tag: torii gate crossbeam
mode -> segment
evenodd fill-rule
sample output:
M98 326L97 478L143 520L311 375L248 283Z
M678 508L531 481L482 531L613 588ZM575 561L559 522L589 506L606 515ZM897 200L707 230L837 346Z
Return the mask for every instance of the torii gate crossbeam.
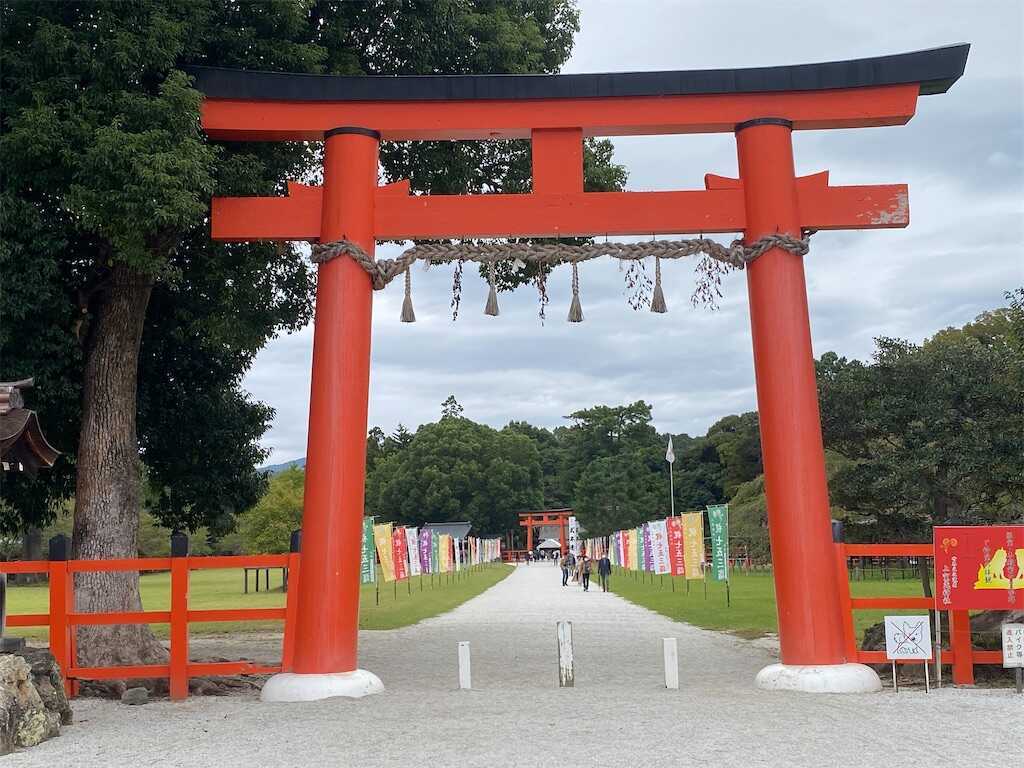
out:
M963 73L969 46L961 45L873 59L762 69L543 76L338 77L196 68L197 87L203 92L202 125L210 137L234 141L325 141L323 188L290 184L287 198L214 198L211 229L216 240L351 240L372 256L376 240L524 236L637 235L742 231L748 243L775 232L798 237L803 230L903 227L910 223L906 185L831 187L826 173L795 177L791 131L905 124L913 115L919 94L944 93ZM782 659L757 677L763 687L821 691L874 690L879 684L874 671L846 662L802 258L775 248L748 266L748 288ZM264 699L294 700L371 694L382 686L374 675L357 670L358 594L369 376L372 287L367 274L348 257L319 264L294 669L267 682ZM588 136L645 135L728 131L736 135L739 178L705 177L705 190L660 192L584 193L581 139ZM380 140L485 140L530 137L533 151L533 192L520 195L410 195L407 181L378 187L378 148Z

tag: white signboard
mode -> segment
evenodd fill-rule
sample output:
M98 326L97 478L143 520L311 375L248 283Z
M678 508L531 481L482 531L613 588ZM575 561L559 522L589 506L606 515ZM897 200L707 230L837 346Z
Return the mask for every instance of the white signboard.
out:
M568 517L568 544L569 550L572 554L577 556L580 554L579 525L575 516Z
M1018 623L1007 623L1002 625L1003 668L1024 668L1024 624Z
M930 622L929 616L888 616L884 617L886 644L886 655L889 660L902 660L906 659L925 661L932 658Z

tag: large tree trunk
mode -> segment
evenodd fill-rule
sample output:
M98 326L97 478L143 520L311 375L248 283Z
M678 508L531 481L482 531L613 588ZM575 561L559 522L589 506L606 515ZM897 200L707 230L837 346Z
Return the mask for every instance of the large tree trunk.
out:
M137 374L141 335L152 286L151 279L125 266L114 266L110 278L91 303L92 317L85 349L82 424L78 453L72 556L76 559L135 558L138 553L138 534L141 506L139 453L136 428ZM77 632L78 663L83 666L104 666L166 663L168 654L146 625L81 626ZM76 573L75 586L77 610L83 612L142 611L138 572Z

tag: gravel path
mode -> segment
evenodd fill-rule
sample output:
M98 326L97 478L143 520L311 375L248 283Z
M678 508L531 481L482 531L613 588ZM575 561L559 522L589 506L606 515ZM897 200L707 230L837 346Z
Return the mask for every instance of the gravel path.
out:
M158 702L136 708L94 699L75 702L76 723L59 738L4 760L4 766L100 766L121 765L246 767L337 766L579 766L828 766L848 763L863 768L910 763L927 766L967 766L1020 757L1024 736L1024 699L1007 690L953 690L860 696L827 696L761 692L752 685L757 670L774 660L770 651L749 642L672 621L609 594L561 587L558 569L544 563L525 566L488 591L451 612L404 629L361 633L361 664L384 680L386 693L358 701L334 700L305 704L262 705L254 696L192 698L182 703ZM555 619L573 620L576 657L576 689L557 689ZM233 641L206 640L195 643L198 654L274 658L279 640L266 636ZM672 635L680 640L680 691L663 688L661 639ZM474 691L457 691L456 643L471 641Z

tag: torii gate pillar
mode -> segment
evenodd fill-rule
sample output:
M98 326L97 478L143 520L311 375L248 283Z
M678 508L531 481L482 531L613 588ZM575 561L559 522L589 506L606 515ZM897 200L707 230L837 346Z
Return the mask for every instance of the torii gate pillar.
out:
M301 555L301 572L295 628L294 671L273 676L261 690L264 701L306 701L338 696L359 697L384 690L377 675L357 668L361 548L363 519L372 305L372 287L368 275L350 258L337 258L318 266ZM345 126L325 132L324 176L321 232L323 240L346 239L355 242L369 254L375 253L374 202L377 183L379 132Z
M777 248L765 253L747 269L757 397L779 627L781 664L773 664L760 672L756 681L761 688L776 689L866 691L878 690L878 677L868 666L846 662L840 602L834 598L838 590L814 361L811 339L803 258ZM783 119L763 117L736 125L739 170L747 216L746 241L750 243L768 234L801 235L791 137L792 123Z

